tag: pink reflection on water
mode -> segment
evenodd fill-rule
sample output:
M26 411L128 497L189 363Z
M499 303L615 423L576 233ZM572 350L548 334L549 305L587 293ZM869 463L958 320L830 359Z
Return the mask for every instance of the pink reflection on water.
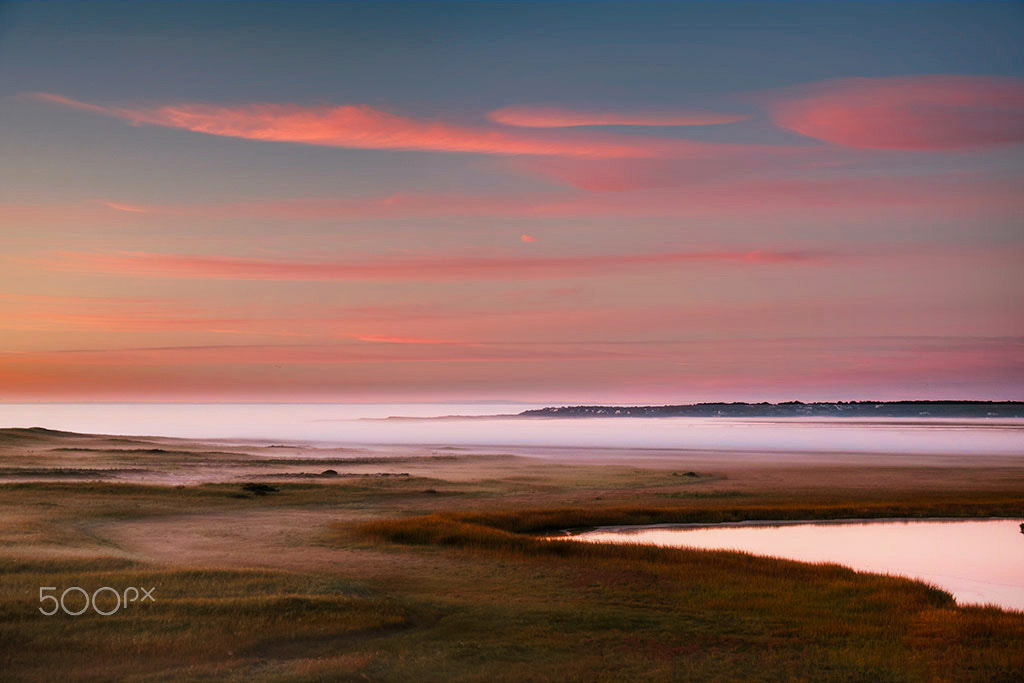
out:
M1024 535L1020 531L1021 520L971 520L965 521L915 520L909 521L818 523L794 523L777 526L748 524L707 527L632 527L608 528L582 534L574 538L594 542L637 543L676 547L734 550L807 562L837 563L860 571L895 574L924 580L951 593L959 604L995 604L1005 609L1024 610Z

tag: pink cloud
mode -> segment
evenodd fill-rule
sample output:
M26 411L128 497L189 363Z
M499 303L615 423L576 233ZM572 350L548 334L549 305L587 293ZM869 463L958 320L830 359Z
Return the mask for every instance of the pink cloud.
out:
M343 221L461 216L539 219L572 217L633 218L755 216L793 211L831 213L882 209L916 215L947 216L950 211L1017 217L1024 208L1020 176L955 173L910 176L857 175L840 171L819 171L815 177L703 177L691 168L653 162L651 167L631 162L602 165L562 163L542 164L536 169L589 192L570 190L494 195L400 193L386 196L344 199L328 198L276 198L201 204L129 204L140 211L115 211L94 203L45 206L0 203L0 226L7 226L8 236L58 224L76 227L86 223L127 224L172 219L262 220Z
M592 192L623 192L674 187L685 184L706 183L710 178L720 177L736 170L735 159L708 160L697 163L666 159L622 159L612 163L575 159L546 158L542 159L518 160L511 162L513 168L554 180L562 184ZM740 167L749 170L753 165L752 159L746 159Z
M759 97L766 105L770 116L777 125L817 139L850 147L886 149L937 150L1024 143L1024 79L1007 77L937 75L883 78L851 78L810 84Z
M164 299L60 296L0 293L0 329L13 330L107 329L112 326L116 329L172 329L180 325L196 324L193 318L196 310L174 304Z
M749 119L747 115L692 110L673 111L653 110L618 111L598 110L583 110L552 106L537 106L525 105L508 107L492 111L488 116L491 120L502 124L521 127L550 128L617 125L644 126L681 126L725 124Z
M167 299L25 295L0 293L0 330L32 331L45 333L75 331L122 333L207 332L218 334L257 334L277 336L307 336L310 329L324 330L329 326L320 318L243 317L228 317L212 315L199 308Z
M522 242L527 243L532 243L536 241L536 239L534 236L527 234L522 234L520 238Z
M268 344L248 345L240 344L92 349L88 350L38 351L0 353L0 365L81 367L92 366L174 366L219 365L242 367L248 365L347 365L389 363L495 363L517 361L607 360L623 357L621 353L599 349L584 349L558 344L532 343L502 345L452 342L436 342L396 338L400 341L371 344L343 343L321 344ZM384 381L393 381L393 377L385 371L380 378Z
M111 201L100 201L103 205L113 210L132 213L148 213L150 210L142 206Z
M433 345L473 345L468 342L462 342L454 340L411 337L406 337L372 334L367 334L354 337L356 340L365 342L389 344Z
M442 345L238 345L80 350L56 352L0 353L0 398L109 397L212 397L257 395L282 399L317 396L352 397L381 394L413 396L440 383L466 396L484 396L495 387L525 389L535 396L560 395L567 390L598 390L621 401L631 388L636 403L662 397L669 403L680 399L680 392L712 400L745 399L766 393L784 400L826 394L838 399L853 396L905 398L909 395L938 397L1002 394L1017 397L1023 373L1019 339L958 339L947 343L919 338L836 337L791 339L748 338L664 344L655 352L646 352L647 344L637 344L638 354L622 354L619 345L564 345L539 343L453 348ZM402 364L398 383L393 364Z
M731 250L727 251L683 251L656 253L520 258L498 257L422 257L402 259L365 259L357 261L288 261L216 256L200 256L136 252L100 253L60 252L53 258L29 259L33 264L55 271L88 272L143 277L285 281L439 281L469 279L498 279L551 278L606 273L610 270L624 270L695 263L774 264L817 263L827 259L824 255L808 252L757 250Z
M198 316L182 316L178 317L140 314L117 313L62 313L42 311L31 311L7 318L0 324L0 329L9 330L51 331L86 330L113 333L131 333L135 332L162 333L179 331L188 332L205 332L217 334L255 334L291 337L312 336L308 329L312 326L319 327L322 333L325 323L314 319L300 319L277 317L255 318L237 318Z
M123 339L126 334L156 334L186 332L201 332L216 335L257 335L264 337L335 339L355 339L367 342L394 344L470 344L447 336L443 338L414 333L420 330L434 334L441 328L447 334L479 336L481 331L493 331L499 318L503 323L528 318L534 322L545 311L478 308L446 303L337 307L314 301L305 306L290 305L286 310L254 303L252 311L238 311L232 316L223 316L220 307L203 302L190 305L171 299L149 299L28 295L0 293L0 331L30 331L48 335L81 332L109 334L111 339Z
M189 103L148 107L121 107L96 105L49 93L34 93L29 97L53 104L125 120L135 125L155 125L226 137L347 148L433 151L486 154L560 156L601 159L663 157L709 157L731 149L743 149L744 145L725 145L669 138L635 137L605 135L508 131L504 128L408 118L363 105L315 106L270 103L229 105Z
M345 199L317 198L272 199L207 204L135 205L139 213L116 212L124 220L143 220L146 216L238 220L256 219L349 220L459 216L508 217L562 217L583 216L650 217L713 214L721 216L775 211L897 206L932 213L952 208L991 211L1024 209L1019 176L991 177L956 174L904 177L889 177L819 172L816 177L702 177L699 169L656 160L645 162L621 160L613 164L572 163L561 160L550 163L529 163L527 167L588 191L533 192L508 195L432 194L400 193L386 196ZM24 215L23 222L81 219L87 212L77 214L71 205L54 214L32 218L21 207L0 205L0 214Z
M144 298L87 297L75 296L46 295L0 292L0 305L82 306L113 305L137 305L150 307L161 304L162 299Z

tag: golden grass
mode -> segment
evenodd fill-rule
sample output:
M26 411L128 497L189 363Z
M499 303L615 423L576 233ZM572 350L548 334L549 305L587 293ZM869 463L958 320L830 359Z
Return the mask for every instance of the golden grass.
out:
M1014 645L1024 637L1024 615L991 608L958 608L948 593L918 581L863 573L833 565L816 565L730 552L584 543L537 538L524 533L601 524L731 521L741 519L816 519L1000 515L1020 514L1024 497L1012 494L990 501L968 496L918 497L917 501L821 506L778 505L655 508L649 507L560 508L430 514L333 527L337 543L349 543L354 535L378 543L411 544L439 553L454 564L488 561L500 564L507 576L491 583L500 590L516 591L523 577L541 573L564 586L567 594L547 593L550 604L533 617L517 612L521 627L516 642L526 643L537 660L561 660L546 639L564 643L565 635L538 628L541 613L548 620L571 606L573 617L559 616L558 628L575 638L613 649L618 659L614 665L606 659L563 670L569 678L593 675L660 679L743 680L1013 680L1024 671L1024 651ZM479 664L500 679L499 669Z
M68 481L0 484L0 678L7 680L489 680L947 681L1016 681L1024 677L1024 614L956 606L947 594L920 582L734 553L544 541L535 535L559 529L600 525L731 521L746 519L1010 516L1024 515L1024 469L847 466L754 468L706 457L702 465L683 461L669 469L552 463L514 457L462 455L401 463L413 476L296 482L267 479L278 492L242 498L245 480L185 486ZM31 434L40 462L22 445L0 454L0 465L28 467L167 466L215 465L212 446L137 441L137 453L51 451L58 437ZM38 613L38 586L133 585L155 586L157 602L116 616L44 617ZM376 459L352 465L347 472L386 470ZM60 437L72 446L109 448L82 437ZM253 464L240 449L225 460ZM672 476L693 469L700 477Z
M0 667L8 679L70 678L80 680L137 677L148 674L191 678L193 673L228 662L242 663L271 655L283 660L309 653L311 644L325 648L349 638L399 630L409 625L407 612L386 600L352 593L340 582L280 572L245 570L177 570L152 568L117 558L98 557L80 561L0 561L4 599L0 604ZM137 602L107 617L89 610L80 616L39 614L39 586L81 586L90 593L101 586L154 588L155 601ZM114 608L112 598L101 608L108 612ZM72 610L85 603L77 597Z
M1017 492L983 494L919 494L862 501L856 503L831 501L809 504L791 501L737 505L729 499L717 502L703 501L684 506L605 506L534 508L494 512L473 512L458 514L458 519L518 533L534 533L572 528L612 525L637 525L667 523L711 523L756 520L812 520L952 517L1024 517L1024 494Z

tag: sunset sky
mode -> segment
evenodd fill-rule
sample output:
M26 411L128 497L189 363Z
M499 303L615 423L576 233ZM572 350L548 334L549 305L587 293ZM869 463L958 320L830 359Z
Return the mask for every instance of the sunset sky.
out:
M1024 400L1024 2L488 2L0 2L0 401L475 401L650 403L731 400L955 398Z

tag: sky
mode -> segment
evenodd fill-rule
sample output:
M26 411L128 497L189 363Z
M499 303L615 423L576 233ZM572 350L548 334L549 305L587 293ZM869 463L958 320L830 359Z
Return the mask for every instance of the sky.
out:
M489 2L4 2L0 12L0 401L159 401L657 403L712 401L1024 398L1024 2Z

